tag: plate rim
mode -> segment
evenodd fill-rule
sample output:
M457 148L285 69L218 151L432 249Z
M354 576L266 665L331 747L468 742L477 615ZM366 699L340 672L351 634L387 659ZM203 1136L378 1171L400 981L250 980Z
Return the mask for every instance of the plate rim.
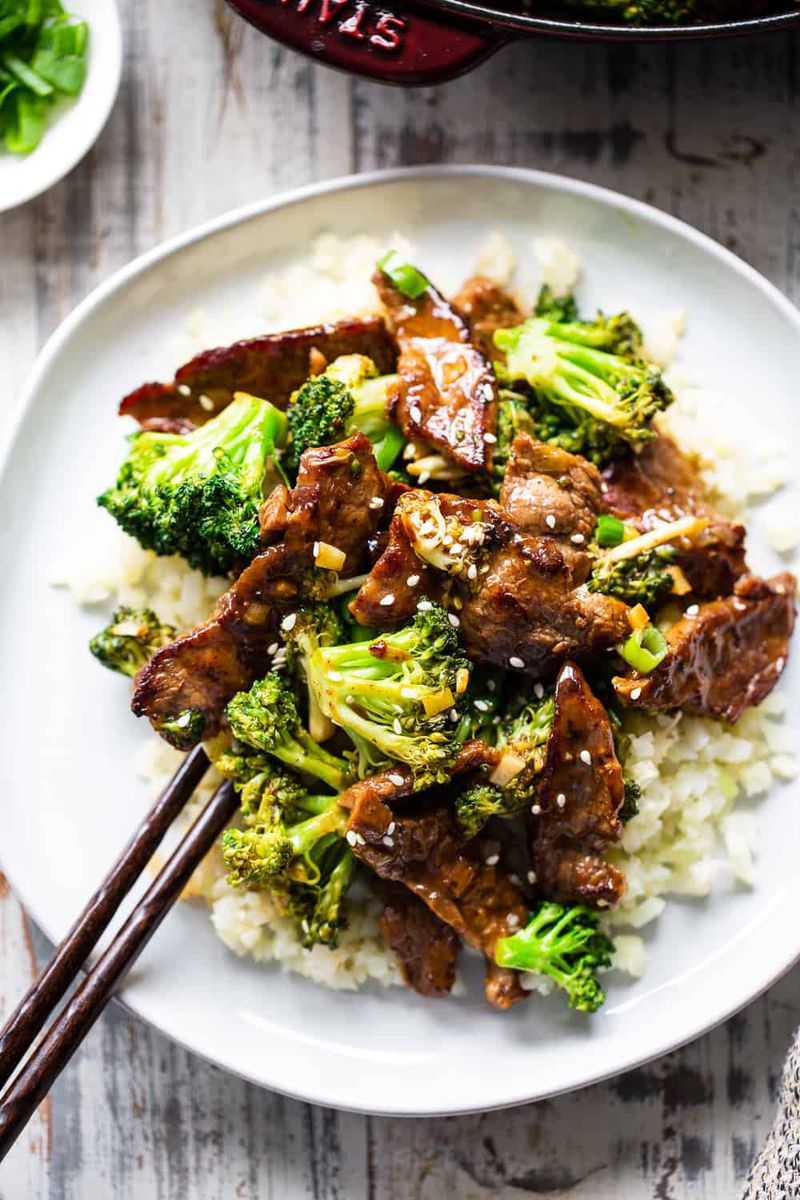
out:
M414 180L465 178L495 178L530 185L551 192L585 198L642 219L690 242L749 282L800 332L800 311L778 287L738 255L681 219L647 203L603 186L536 169L472 163L401 167L339 177L290 189L237 207L167 239L132 260L94 288L53 331L38 354L22 388L0 447L0 480L4 479L40 382L65 345L84 322L118 291L159 263L186 248L250 220L310 200L340 192ZM679 1036L668 1035L644 1053L636 1051L610 1068L601 1066L577 1082L521 1094L515 1089L508 1099L477 1106L470 1104L429 1109L411 1108L406 1104L365 1108L319 1092L298 1093L215 1058L211 1048L199 1049L151 1016L146 1016L124 994L113 997L114 1002L184 1049L236 1077L296 1100L367 1115L414 1117L464 1115L519 1106L588 1087L641 1066L675 1050L709 1032L753 1002L786 973L800 957L800 942L752 988L746 998L718 1004L712 1016L705 1015ZM30 897L22 877L11 867L7 867L0 855L0 865L17 899L51 943L59 939L36 915L35 896Z

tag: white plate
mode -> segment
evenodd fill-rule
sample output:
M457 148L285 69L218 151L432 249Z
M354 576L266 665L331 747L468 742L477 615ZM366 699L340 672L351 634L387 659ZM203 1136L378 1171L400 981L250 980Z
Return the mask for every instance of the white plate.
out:
M118 92L122 66L122 42L119 15L114 0L71 0L67 10L87 21L90 27L89 63L85 85L76 101L64 101L36 150L28 156L9 155L0 144L0 212L11 209L41 194L68 173L86 154L98 138L106 122Z
M130 763L146 733L129 714L120 680L99 670L84 648L97 622L50 585L54 560L68 547L101 538L109 520L92 500L113 475L120 453L121 428L114 411L118 398L143 379L168 377L176 364L171 341L196 306L251 331L264 274L302 254L317 231L405 233L418 245L420 261L445 288L456 285L488 232L502 227L528 259L534 233L567 236L585 260L585 302L624 305L646 317L686 304L690 318L682 356L694 378L708 378L730 395L730 419L774 425L797 462L800 414L797 398L798 313L771 285L726 251L672 218L610 192L557 177L503 168L435 168L333 182L242 210L164 246L126 268L83 303L51 339L35 372L0 486L0 554L5 578L0 607L4 763L2 859L14 887L50 938L61 936L141 814L146 801ZM696 902L674 900L649 937L649 971L640 983L612 983L607 1007L592 1020L568 1013L560 1003L535 999L505 1015L488 1010L478 987L466 998L430 1003L402 990L335 993L230 955L214 937L205 911L183 904L170 916L124 990L130 1008L172 1038L230 1071L294 1096L336 1107L392 1114L454 1113L519 1103L577 1087L629 1068L698 1035L745 1004L786 970L799 952L800 875L796 867L800 813L797 787L777 787L758 807L762 827L757 887ZM797 702L798 674L794 663L784 683Z

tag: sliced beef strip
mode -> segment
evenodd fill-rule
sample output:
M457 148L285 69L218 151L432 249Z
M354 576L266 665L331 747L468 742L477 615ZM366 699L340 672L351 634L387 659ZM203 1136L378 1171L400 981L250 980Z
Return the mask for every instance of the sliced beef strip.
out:
M295 487L290 491L284 488L276 488L261 509L261 539L267 542L282 538L288 549L299 554L310 550L315 542L324 542L344 552L347 558L341 572L347 576L363 569L368 564L366 543L384 520L384 512L393 492L393 484L376 464L370 443L363 434L359 433L331 447L311 448L302 455Z
M623 873L604 859L608 845L618 841L623 831L619 813L624 800L623 772L616 755L608 713L592 693L580 669L570 661L562 667L555 685L555 715L547 746L545 764L537 782L536 806L541 810L531 821L532 840L531 857L538 887L544 896L561 902L608 906L617 903L626 888Z
M500 285L484 276L476 275L467 280L453 300L454 308L463 314L467 321L472 341L490 363L503 358L502 353L494 346L494 334L496 330L516 326L524 320L524 316L512 295Z
M575 587L585 582L591 568L591 560L585 549L592 540L602 499L600 474L595 466L582 457L540 442L523 432L514 439L499 499L501 506L515 525L525 533L555 538L572 569L572 581Z
M572 585L573 571L553 537L531 536L520 532L495 502L468 500L448 494L434 496L419 489L400 498L391 522L387 547L350 607L362 624L378 626L410 617L423 597L443 603L458 614L462 643L472 661L516 669L537 678L547 677L567 658L591 662L629 633L626 606L616 599ZM408 524L420 504L435 503L446 519L454 518L463 528L480 526L482 543L468 548L464 560L475 562L476 578L458 577L423 563L415 553Z
M603 472L604 493L602 510L633 524L642 533L666 522L688 515L708 518L709 525L688 543L679 544L676 561L688 579L696 596L705 600L730 595L735 582L745 571L745 528L716 512L706 499L706 489L692 462L668 436L662 435L645 445L641 452L612 462Z
M380 270L374 277L375 285L388 312L389 322L399 347L398 369L401 385L396 394L394 417L409 439L421 438L441 449L460 466L469 470L488 469L491 457L485 434L494 434L496 418L496 382L493 370L480 351L470 343L470 332L467 322L432 285L416 300L407 299Z
M446 995L452 990L456 974L456 964L461 945L459 937L453 928L440 919L425 903L401 884L375 878L375 890L384 904L379 926L385 943L396 955L406 984L425 997L437 997Z
M374 781L364 780L350 789L345 803L352 808L347 830L354 854L382 879L401 882L469 944L481 951L487 959L486 995L492 1006L505 1009L526 996L516 972L496 966L493 955L497 940L524 926L530 912L521 891L500 866L487 863L477 840L464 846L449 804L416 813L394 811L387 802L392 771Z
M156 729L191 709L203 715L203 727L197 737L176 733L167 738L182 748L219 733L225 703L238 691L247 688L270 669L269 646L279 638L280 619L303 598L305 577L312 565L314 542L327 541L347 553L344 571L358 571L367 565L366 544L378 526L383 511L369 504L374 497L386 498L392 485L377 467L368 440L359 434L335 446L310 450L302 456L297 487L284 497L286 518L281 531L283 540L255 558L221 597L209 621L157 652L136 678L132 707L137 716L147 715Z
M143 425L153 419L188 422L192 427L203 424L229 404L235 391L244 391L269 400L280 408L285 408L292 394L311 374L320 374L330 362L341 355L362 354L374 359L381 374L394 371L396 356L394 343L381 317L355 318L309 328L265 335L204 352L179 368L172 383L146 383L123 399L119 409L120 415L130 415Z
M736 582L733 595L701 605L695 615L688 611L667 633L668 654L657 668L646 676L631 670L626 677L614 677L613 686L620 701L650 711L678 709L735 722L746 708L760 703L776 685L785 665L794 624L797 580L787 572L765 580L746 575Z

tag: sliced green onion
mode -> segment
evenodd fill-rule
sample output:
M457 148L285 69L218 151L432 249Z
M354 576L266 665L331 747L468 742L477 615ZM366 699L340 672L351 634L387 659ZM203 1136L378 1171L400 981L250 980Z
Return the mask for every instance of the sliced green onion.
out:
M23 84L38 97L49 97L53 91L53 87L26 63L14 54L6 52L2 59L3 66Z
M605 548L617 546L623 542L625 535L625 526L623 521L618 518L602 513L598 518L595 534L595 539L598 545Z
M426 291L429 285L429 280L418 270L402 258L398 251L391 250L378 261L377 266L405 296L411 299L417 299Z
M621 648L620 652L624 660L637 671L642 674L649 674L661 663L668 653L668 645L662 633L651 624L634 631Z

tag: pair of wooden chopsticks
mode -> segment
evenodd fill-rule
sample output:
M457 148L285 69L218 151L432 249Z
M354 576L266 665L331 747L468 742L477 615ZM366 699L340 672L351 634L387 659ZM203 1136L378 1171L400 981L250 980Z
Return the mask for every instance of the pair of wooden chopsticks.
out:
M35 1039L79 973L123 901L153 855L165 833L207 771L210 762L201 746L187 756L63 941L0 1032L0 1089L12 1080L0 1098L0 1156L2 1160L108 1002L113 991L140 954L201 861L236 810L238 802L230 782L221 785L113 939L33 1049Z

